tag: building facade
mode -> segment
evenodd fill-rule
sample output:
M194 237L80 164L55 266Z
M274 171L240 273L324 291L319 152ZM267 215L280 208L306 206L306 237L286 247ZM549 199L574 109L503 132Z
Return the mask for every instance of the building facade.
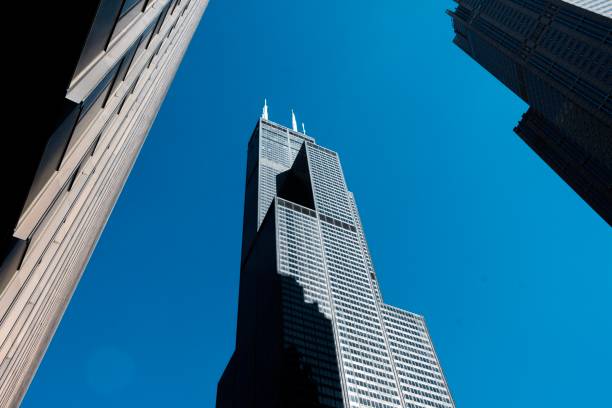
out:
M612 18L612 3L608 0L563 0L564 2L572 4L593 12L600 14L609 18Z
M13 81L31 85L21 90L28 100L29 123L22 124L23 133L14 138L2 138L0 149L1 163L11 168L3 172L2 214L0 222L0 407L13 407L19 405L61 318L136 158L207 4L207 0L86 0L77 2L41 2L28 11L29 35L37 41L36 50L30 50L19 60L23 77L15 77Z
M385 304L380 291L353 194L348 190L337 153L315 143L313 138L297 131L294 120L293 130L269 121L266 110L257 124L248 145L246 182L236 348L218 384L217 408L280 407L301 407L454 408L454 404L423 317Z
M527 103L530 107L514 130L540 157L564 179L608 224L612 225L612 3L608 0L458 0L457 9L448 12L452 18L455 35L454 43Z

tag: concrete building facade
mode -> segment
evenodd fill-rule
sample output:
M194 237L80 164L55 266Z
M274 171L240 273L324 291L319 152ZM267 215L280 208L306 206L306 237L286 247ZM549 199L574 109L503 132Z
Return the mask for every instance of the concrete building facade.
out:
M37 68L37 76L28 76L28 82L35 84L36 103L32 104L31 121L23 135L13 140L10 147L4 139L0 148L3 164L11 163L13 170L4 182L0 236L0 407L13 407L19 405L51 339L133 165L208 2L204 0L90 0L75 2L42 2L32 14L32 34L41 36L38 53L24 63ZM39 69L42 60L47 65Z

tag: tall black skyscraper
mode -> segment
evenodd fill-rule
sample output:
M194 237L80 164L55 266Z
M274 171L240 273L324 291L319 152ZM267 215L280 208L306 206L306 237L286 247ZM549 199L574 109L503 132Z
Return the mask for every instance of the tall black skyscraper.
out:
M268 121L266 108L255 129L249 143L248 152L236 350L218 383L217 408L298 408L302 407L455 408L423 317L383 303L353 195L347 188L337 153L316 144L314 139L297 130L295 119L292 130Z
M453 42L531 106L514 131L597 212L612 226L612 2L581 0L570 1L583 7L561 0L457 0L459 6L448 14L452 17L455 35Z

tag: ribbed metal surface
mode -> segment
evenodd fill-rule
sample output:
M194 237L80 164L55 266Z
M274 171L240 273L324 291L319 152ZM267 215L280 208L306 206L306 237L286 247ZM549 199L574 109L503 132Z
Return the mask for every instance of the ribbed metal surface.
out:
M109 97L105 108L79 136L78 142L68 151L60 169L51 177L31 205L22 214L16 233L31 241L20 266L0 294L0 407L13 407L19 405L61 318L132 167L205 8L208 0L181 1L173 15L168 17L157 36L152 39L150 48L141 54L124 80ZM120 37L137 40L146 26L133 23ZM142 17L158 13L171 1L156 1ZM96 62L103 65L109 61L104 57ZM88 72L104 68L91 66Z

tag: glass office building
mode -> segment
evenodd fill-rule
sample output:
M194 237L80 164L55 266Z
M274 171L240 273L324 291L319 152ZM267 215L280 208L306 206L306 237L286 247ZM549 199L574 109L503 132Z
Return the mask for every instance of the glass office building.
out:
M258 121L248 145L246 185L236 347L218 385L217 407L302 407L453 408L454 404L423 318L418 315L387 305L383 302L353 195L348 189L337 153L317 144L312 137L271 122L265 116Z
M454 43L527 103L530 107L514 131L552 168L605 220L612 225L612 2L607 0L459 0L457 8L449 13L452 18L455 35Z

